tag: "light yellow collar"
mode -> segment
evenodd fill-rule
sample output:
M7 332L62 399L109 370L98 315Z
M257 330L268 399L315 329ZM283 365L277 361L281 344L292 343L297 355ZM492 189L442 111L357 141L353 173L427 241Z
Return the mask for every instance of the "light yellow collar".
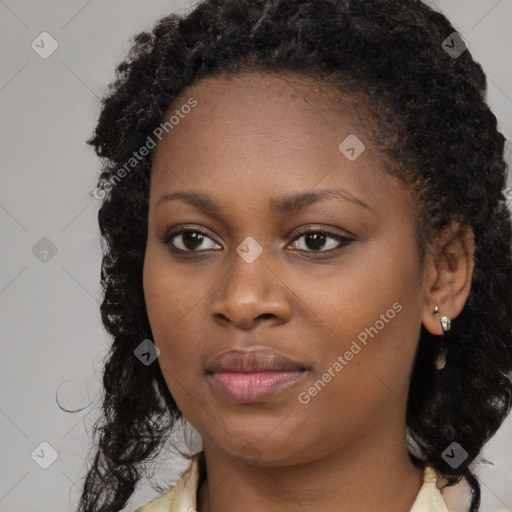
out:
M436 487L436 474L433 468L426 466L424 472L424 479L423 484L411 509L410 512L449 512L449 511L439 489Z

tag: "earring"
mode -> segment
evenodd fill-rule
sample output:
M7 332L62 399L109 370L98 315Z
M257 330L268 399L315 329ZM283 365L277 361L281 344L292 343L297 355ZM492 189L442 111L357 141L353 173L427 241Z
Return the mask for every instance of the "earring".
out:
M443 331L446 332L451 329L451 320L448 316L444 315L443 314L440 318L440 322L442 326ZM434 313L435 314L439 313L439 310L437 306L435 306L433 314Z
M444 342L443 338L445 333L450 329L451 325L451 319L445 315L441 315L440 320L441 325L443 330L443 336L441 339L441 345L439 354L435 364L436 368L440 370L444 368L446 364L446 350L444 346ZM436 305L432 314L440 314L439 310Z

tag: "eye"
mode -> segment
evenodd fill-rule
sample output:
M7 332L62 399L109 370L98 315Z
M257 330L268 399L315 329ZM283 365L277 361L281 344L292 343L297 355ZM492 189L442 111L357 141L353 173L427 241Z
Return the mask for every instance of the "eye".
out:
M165 237L164 243L168 245L171 244L171 248L178 251L187 252L200 252L196 249L206 249L204 250L215 248L215 246L220 247L214 240L205 233L196 229L183 229L180 231L171 233ZM206 240L210 240L214 244L205 247L204 244Z
M351 243L356 239L347 237L340 234L318 229L301 232L299 237L295 239L292 245L295 244L295 248L309 252L323 252L323 253L339 249ZM300 247L299 240L304 237L304 242L302 247ZM324 248L327 244L327 250L320 250Z

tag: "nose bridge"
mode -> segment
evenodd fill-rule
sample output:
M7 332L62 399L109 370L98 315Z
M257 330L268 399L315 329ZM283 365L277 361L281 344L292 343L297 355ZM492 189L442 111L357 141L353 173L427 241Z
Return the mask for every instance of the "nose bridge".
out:
M228 282L227 285L235 290L238 288L252 290L254 294L260 295L265 292L269 278L273 279L273 275L268 265L269 251L262 246L252 238L248 237L241 243L237 247L231 262L231 270L227 277Z
M290 317L290 307L287 296L270 266L268 260L269 254L262 254L266 250L254 240L247 237L236 249L229 264L231 268L221 281L211 304L211 313L217 320L221 318L246 328L260 317L265 318L271 316L284 321Z

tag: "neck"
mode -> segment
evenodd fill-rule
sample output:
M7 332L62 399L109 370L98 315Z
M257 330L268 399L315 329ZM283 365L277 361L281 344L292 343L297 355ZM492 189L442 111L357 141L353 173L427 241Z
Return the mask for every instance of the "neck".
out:
M409 512L423 483L423 470L412 463L408 454L403 429L393 436L390 432L375 434L373 429L355 441L325 455L298 464L285 466L267 465L260 461L257 465L249 465L203 440L207 475L200 485L197 497L197 512L224 512L231 510L282 512L294 511L323 512L350 512L362 510L378 510L382 512Z

